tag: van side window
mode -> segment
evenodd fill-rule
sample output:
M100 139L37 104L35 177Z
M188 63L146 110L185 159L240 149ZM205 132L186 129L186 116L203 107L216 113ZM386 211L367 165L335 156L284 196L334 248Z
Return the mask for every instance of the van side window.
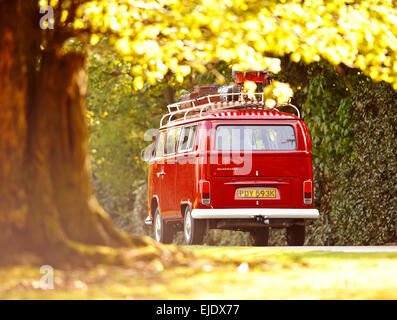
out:
M164 132L160 132L158 136L156 141L156 145L154 151L154 158L158 158L163 156L164 154L165 136L165 132L163 131Z
M192 126L187 126L183 128L181 134L179 144L178 152L181 152L190 151L193 149L196 135L197 128L197 124Z
M181 129L180 127L176 128L173 128L168 130L167 134L166 143L166 154L174 154L176 151L177 143Z

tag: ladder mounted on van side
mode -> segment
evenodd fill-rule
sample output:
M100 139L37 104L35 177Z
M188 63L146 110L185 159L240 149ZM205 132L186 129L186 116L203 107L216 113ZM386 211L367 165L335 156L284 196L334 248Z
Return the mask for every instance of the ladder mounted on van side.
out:
M267 107L264 100L264 93L230 92L232 93L220 93L198 97L194 99L186 100L167 105L168 113L163 116L160 121L160 127L162 127L167 119L167 125L181 119L175 117L179 115L183 115L183 119L186 119L189 114L199 114L199 118L201 118L208 114L208 112L227 109L246 108L262 110L274 110L279 111L280 108L287 107L292 107L296 112L298 117L300 118L300 111L296 106L290 103L281 104L271 108ZM190 105L190 107L186 107L186 105Z

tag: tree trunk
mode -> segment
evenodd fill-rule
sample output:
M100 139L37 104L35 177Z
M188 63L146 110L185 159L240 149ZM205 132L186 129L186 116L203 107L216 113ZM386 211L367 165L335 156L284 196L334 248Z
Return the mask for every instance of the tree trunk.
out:
M0 4L0 248L3 256L6 249L11 250L19 245L19 236L26 227L26 219L28 210L23 168L24 158L26 148L27 126L26 119L28 87L26 64L26 53L28 45L24 43L18 43L18 38L22 37L22 30L16 27L16 20L27 12L19 6L9 0ZM26 24L21 28L27 28Z
M0 263L24 262L23 253L31 253L48 263L59 263L70 259L70 255L80 244L119 247L138 245L146 245L147 241L129 236L116 230L106 214L97 203L91 187L88 151L88 128L86 119L85 100L87 85L87 76L84 56L76 53L65 54L55 46L48 46L44 53L39 48L42 32L53 32L40 30L37 2L22 0L0 2L0 253Z

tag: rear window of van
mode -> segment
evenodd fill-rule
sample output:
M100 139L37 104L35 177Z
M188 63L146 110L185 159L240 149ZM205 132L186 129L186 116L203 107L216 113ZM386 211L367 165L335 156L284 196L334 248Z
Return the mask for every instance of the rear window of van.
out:
M295 132L293 127L289 125L219 125L216 130L216 150L223 151L256 151L291 150L296 150L297 146Z

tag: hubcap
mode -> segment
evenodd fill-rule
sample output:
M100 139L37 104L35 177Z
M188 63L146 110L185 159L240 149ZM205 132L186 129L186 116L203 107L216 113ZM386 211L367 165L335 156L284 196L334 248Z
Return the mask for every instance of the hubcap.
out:
M157 212L155 220L155 233L156 241L160 242L161 234L161 219L159 214Z
M188 242L190 240L191 234L191 226L192 224L190 211L188 211L185 216L184 227L185 238Z

